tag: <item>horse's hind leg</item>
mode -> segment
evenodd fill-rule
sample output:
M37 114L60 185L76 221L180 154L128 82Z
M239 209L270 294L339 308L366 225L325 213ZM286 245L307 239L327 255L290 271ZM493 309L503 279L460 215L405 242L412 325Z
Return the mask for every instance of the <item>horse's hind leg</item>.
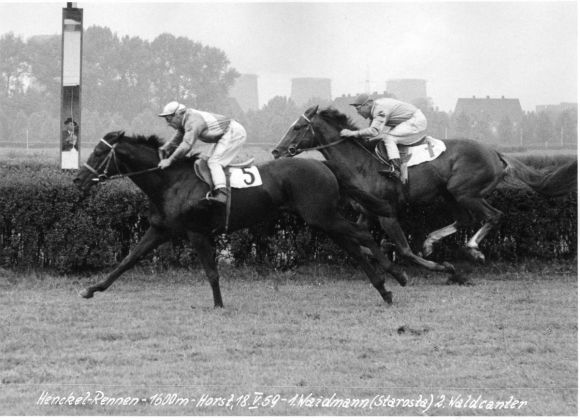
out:
M214 307L219 308L217 307L223 308L223 304L221 292L219 284L219 276L216 259L215 251L215 247L211 240L207 236L193 232L188 232L188 237L191 241L199 257L212 289L214 303Z
M484 224L466 244L467 251L471 258L477 262L485 263L485 256L479 249L479 244L487 235L491 231L498 225L503 215L503 213L489 204L484 198L462 198L457 201L472 214L476 220L484 220Z
M429 270L442 272L455 273L455 268L449 263L445 262L441 264L428 260L424 259L412 252L404 233L397 219L382 217L379 220L381 226L386 233L395 243L402 256Z
M433 251L433 245L435 244L444 238L453 234L457 232L457 222L452 223L452 224L440 229L434 231L429 234L425 240L422 247L423 255L426 257L431 255Z
M150 227L135 247L122 261L113 272L110 273L105 280L87 288L80 292L80 295L84 298L92 298L95 291L103 292L119 277L126 271L134 266L140 258L149 252L168 240L168 235L159 229L152 227Z

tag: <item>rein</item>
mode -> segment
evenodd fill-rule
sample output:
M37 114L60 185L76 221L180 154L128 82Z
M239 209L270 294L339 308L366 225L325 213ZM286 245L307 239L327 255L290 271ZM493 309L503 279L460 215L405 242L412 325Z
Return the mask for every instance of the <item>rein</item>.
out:
M100 182L126 177L134 176L159 170L159 167L150 168L143 170L124 173L120 173L117 157L115 151L116 144L112 145L102 138L100 141L110 148L110 152L96 170L85 162L84 165L89 171L97 176L97 178L93 178L93 181ZM107 174L110 168L111 163L113 161L118 174L110 176ZM99 172L103 166L104 168L103 172Z
M328 148L333 147L347 140L347 137L339 137L339 139L334 141L330 143L325 144L308 148L294 149L290 151L292 155L303 152L308 151L320 150ZM353 141L354 144L359 147L375 159L380 162L380 159L372 152L367 149L364 145L354 139ZM301 117L306 121L314 137L314 130L312 122L304 113Z

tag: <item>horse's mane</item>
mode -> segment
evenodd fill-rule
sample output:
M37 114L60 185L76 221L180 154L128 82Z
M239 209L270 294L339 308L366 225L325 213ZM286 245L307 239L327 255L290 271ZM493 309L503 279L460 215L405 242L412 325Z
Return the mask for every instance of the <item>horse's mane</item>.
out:
M161 146L165 144L165 141L157 135L152 135L148 136L144 135L136 135L132 136L124 136L124 140L130 143L137 145L142 145L157 151ZM186 161L193 162L201 157L201 153L198 152L191 156L182 160Z
M164 142L163 139L156 135L144 136L146 135L135 135L131 137L129 136L125 136L125 139L129 142L136 144L143 145L152 148L156 150L165 143Z
M343 129L358 130L359 128L352 120L351 118L337 109L332 107L328 107L319 111L319 116L325 120L325 121L333 126L338 129Z
M350 117L336 109L332 107L328 107L319 111L318 115L324 120L338 130L344 129L344 128L355 131L361 129L358 125L354 123ZM360 144L367 149L372 152L376 145L376 141L373 142L364 140L363 138L357 138L351 137L350 140L356 142Z

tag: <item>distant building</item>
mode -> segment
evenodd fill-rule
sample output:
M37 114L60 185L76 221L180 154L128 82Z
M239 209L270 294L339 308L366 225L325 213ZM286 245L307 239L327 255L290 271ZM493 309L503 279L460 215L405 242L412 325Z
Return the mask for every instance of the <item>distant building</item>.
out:
M475 120L483 121L487 121L491 124L496 126L507 116L513 124L520 123L523 117L523 111L520 104L519 99L506 98L503 96L500 98L491 98L488 96L484 98L477 98L474 96L471 98L458 98L454 112L455 115L464 114Z
M578 113L578 103L559 103L561 104L544 105L540 105L536 106L536 113L542 113L542 112L546 113L552 122L556 122L559 116L564 112L569 111L576 114Z
M411 103L418 99L423 99L427 98L426 80L420 79L392 79L387 81L386 86L386 90L399 100Z
M254 74L242 74L235 82L234 86L230 90L229 95L236 100L241 109L245 112L252 110L259 110L258 87L258 76Z
M331 94L331 80L327 78L293 78L291 81L291 98L297 106L303 106L311 99L316 98L328 102L332 101Z

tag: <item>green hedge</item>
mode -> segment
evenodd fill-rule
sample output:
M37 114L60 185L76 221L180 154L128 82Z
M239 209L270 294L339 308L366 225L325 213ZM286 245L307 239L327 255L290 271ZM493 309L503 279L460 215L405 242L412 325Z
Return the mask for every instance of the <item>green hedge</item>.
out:
M119 180L96 187L84 199L72 184L74 173L34 164L5 166L0 173L0 267L12 269L48 269L63 273L70 273L108 268L118 263L138 241L147 228L148 200L129 180ZM528 258L547 260L577 258L577 198L575 194L555 199L546 199L530 191L506 188L496 191L490 198L491 203L506 214L498 231L493 231L482 244L482 250L490 260L516 261ZM345 261L344 254L321 232L309 228L297 217L283 213L277 220L216 238L220 256L237 264L265 264L279 268L286 268L312 261L341 263ZM449 212L443 203L437 202L430 205L403 209L401 220L414 250L418 251L426 233L453 222L448 217ZM161 247L145 260L146 264L157 266L185 266L197 263L186 241L176 240L171 244ZM477 229L463 230L445 240L436 250L434 260L454 259L460 247ZM375 227L371 230L378 241L385 236Z

